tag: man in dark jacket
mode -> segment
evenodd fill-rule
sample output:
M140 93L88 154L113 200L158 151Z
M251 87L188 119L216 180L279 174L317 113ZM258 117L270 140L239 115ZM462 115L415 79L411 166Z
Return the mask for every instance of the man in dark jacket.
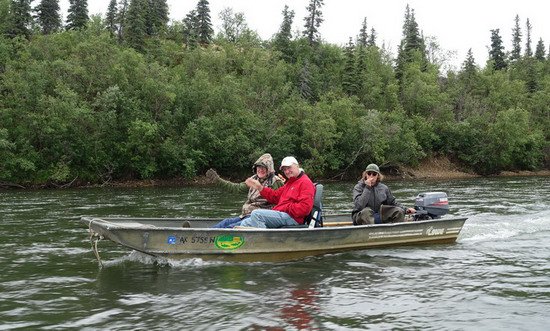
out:
M353 195L354 207L352 211L352 220L355 225L382 223L399 222L403 222L405 212L410 213L415 213L414 208L405 208L397 202L390 190L385 184L381 183L383 177L380 172L379 167L375 164L369 164L363 173L362 178L355 186L353 190Z
M245 183L251 188L257 189L262 197L266 198L268 202L276 204L271 210L261 209L254 210L251 214L250 218L244 220L241 224L241 226L264 228L278 228L289 225L296 225L304 223L304 219L312 210L315 191L313 183L300 167L297 161L294 157L290 156L283 159L280 168L288 179L281 188L274 190L268 187L264 187L256 180L252 178L248 178Z

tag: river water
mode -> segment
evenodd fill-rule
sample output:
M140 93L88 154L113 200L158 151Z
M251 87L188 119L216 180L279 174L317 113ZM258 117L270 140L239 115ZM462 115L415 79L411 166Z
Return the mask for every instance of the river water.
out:
M99 249L105 266L100 269L90 248L87 229L78 222L80 215L152 217L221 217L238 214L244 195L228 193L214 187L154 188L106 188L0 192L0 330L96 330L221 330L391 330L547 330L550 321L550 177L518 177L443 181L388 182L400 202L412 206L417 193L429 191L445 191L449 196L451 214L469 217L456 244L373 249L311 257L296 261L279 263L236 263L205 261L194 259L180 261L158 260L105 241L100 242ZM325 183L325 201L326 210L349 210L353 183Z

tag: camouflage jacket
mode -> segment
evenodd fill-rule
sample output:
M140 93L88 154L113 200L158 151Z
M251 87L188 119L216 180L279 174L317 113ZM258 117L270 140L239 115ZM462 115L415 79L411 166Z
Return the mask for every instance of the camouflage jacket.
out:
M244 182L238 183L233 183L224 179L217 177L215 181L217 185L221 186L225 189L233 191L244 192L248 191L247 199L243 205L240 217L243 217L250 214L253 210L261 208L262 209L271 209L274 205L267 202L267 200L260 195L259 191L251 188L249 189ZM270 154L265 153L254 164L252 167L254 174L257 166L265 166L268 170L267 178L261 179L255 174L251 177L261 182L264 187L269 187L275 190L283 185L282 181L275 173L273 160Z

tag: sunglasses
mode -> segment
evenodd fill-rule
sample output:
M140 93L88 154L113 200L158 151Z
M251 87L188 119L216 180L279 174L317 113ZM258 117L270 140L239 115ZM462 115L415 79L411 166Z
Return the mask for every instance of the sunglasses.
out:
M378 174L379 173L373 172L367 172L367 176L377 176Z

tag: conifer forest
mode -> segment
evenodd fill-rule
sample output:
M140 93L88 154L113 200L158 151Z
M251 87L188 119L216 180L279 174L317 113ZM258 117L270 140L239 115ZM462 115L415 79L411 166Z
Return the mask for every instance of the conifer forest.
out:
M57 0L0 0L0 183L19 185L54 185L100 183L123 180L193 178L213 167L226 177L249 174L252 162L262 153L271 153L277 163L285 156L294 155L310 175L317 178L355 178L369 162L392 168L417 166L424 159L443 156L466 171L489 176L505 171L550 169L550 50L543 40L531 35L530 19L516 16L514 30L505 32L496 27L487 34L488 61L477 63L470 50L459 69L443 70L444 55L436 40L424 37L413 8L403 8L402 39L392 52L376 39L380 32L367 24L367 16L346 45L327 44L319 30L323 23L323 0L310 0L306 17L296 17L290 3L280 14L278 33L264 41L246 21L245 15L228 7L219 13L211 13L208 0L198 0L195 8L182 18L171 19L166 0L111 0L103 15L89 15L86 0L71 0L64 20ZM221 27L213 28L212 15L220 17ZM512 49L505 49L503 40L512 40Z

